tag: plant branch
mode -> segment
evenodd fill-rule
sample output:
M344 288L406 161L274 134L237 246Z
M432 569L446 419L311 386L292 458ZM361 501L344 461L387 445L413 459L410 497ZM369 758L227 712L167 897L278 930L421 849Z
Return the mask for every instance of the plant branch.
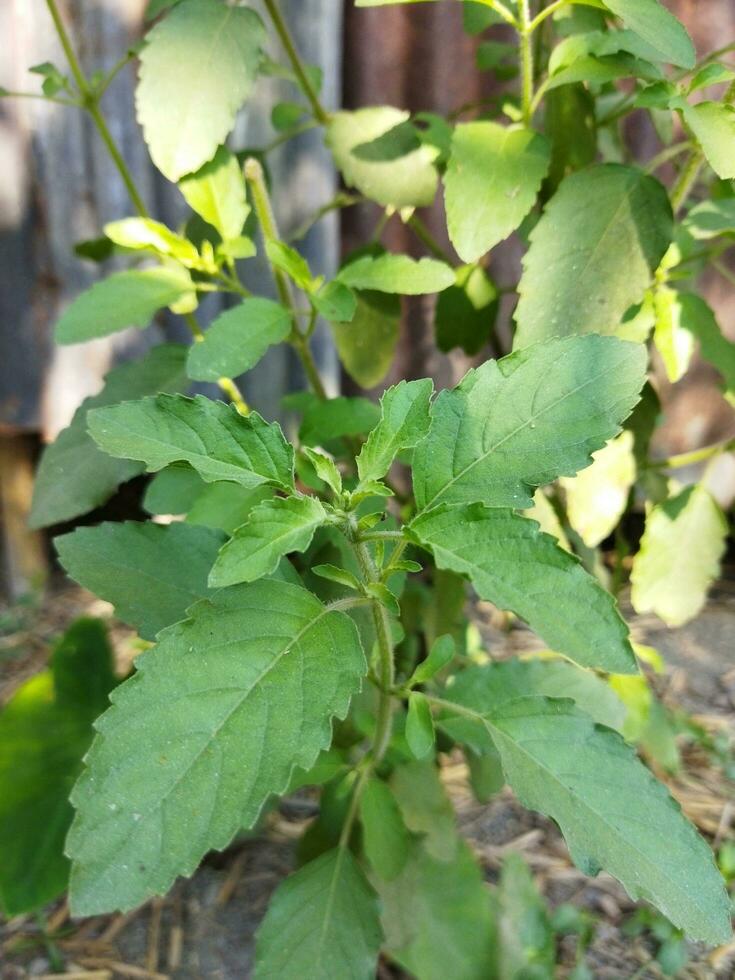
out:
M529 25L529 30L533 32L549 17L553 15L558 10L568 5L572 0L556 0L543 10L533 19Z
M447 251L439 244L420 217L414 213L408 220L407 224L418 238L426 247L434 257L452 266L454 265L454 261Z
M304 65L296 49L287 26L278 6L277 0L264 0L265 6L283 46L302 91L310 104L314 117L320 124L325 125L329 122L329 115L321 103L317 94L309 78Z
M735 439L711 445L700 449L659 460L650 461L647 465L647 469L677 469L707 461L721 454L735 450Z
M494 10L509 24L517 28L517 21L511 10L500 0L479 0L480 3Z
M529 125L532 121L534 101L534 56L532 38L532 23L530 15L530 0L519 0L518 6L519 14L518 28L521 65L521 107L524 124Z

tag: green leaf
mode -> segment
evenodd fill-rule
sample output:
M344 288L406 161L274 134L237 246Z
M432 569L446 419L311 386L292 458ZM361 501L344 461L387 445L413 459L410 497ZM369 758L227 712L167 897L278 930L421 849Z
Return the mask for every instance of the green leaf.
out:
M699 342L701 356L723 376L726 395L731 399L735 396L735 344L724 336L712 310L700 296L692 293L679 293L678 302L681 314L680 321L681 328L691 332Z
M552 340L471 370L456 389L442 391L434 403L429 435L415 450L413 464L414 491L419 510L439 504L482 501L493 506L531 507L534 489L563 475L570 476L589 465L590 455L618 433L620 425L638 401L647 366L646 348L607 337L585 336Z
M685 105L683 111L684 119L699 143L710 165L720 179L726 180L735 179L735 154L732 149L735 144L735 108L730 105L709 101L705 101L693 106Z
M571 526L580 536L587 547L594 548L601 544L615 529L627 506L629 494L636 480L636 466L634 454L634 438L632 432L626 430L593 455L593 463L574 478L560 481L565 494L567 517Z
M350 322L354 317L357 307L357 296L350 288L336 281L326 283L317 291L311 294L310 299L316 309L323 317L331 322L342 323Z
M683 320L685 313L680 305L678 292L662 284L656 288L654 295L655 327L653 340L664 364L669 381L674 383L680 380L687 371L695 351L695 338L692 332L685 329Z
M415 668L409 682L409 686L423 684L430 680L454 659L456 652L456 646L453 636L446 634L437 638L432 645L428 657Z
M387 952L402 968L421 980L485 980L494 976L493 963L494 929L489 893L481 872L467 844L458 840L455 857L446 863L429 854L417 841L408 848L406 864L400 876L389 882L374 880L382 905L382 918Z
M89 431L99 446L110 455L131 459L141 459L149 472L155 472L172 463L187 462L209 483L221 480L235 482L248 489L267 482L286 490L293 490L293 449L286 441L278 423L266 423L255 411L243 418L234 407L199 396L189 398L181 396L158 395L107 408L95 409L88 414Z
M346 847L339 847L325 853L290 876L276 890L267 913L257 933L255 980L373 980L376 974L378 955L382 939L377 897L354 858Z
M328 609L303 588L270 579L221 591L191 608L189 619L164 631L157 646L136 660L137 675L116 690L112 706L97 723L98 733L72 797L77 813L66 847L72 859L71 902L75 916L135 907L151 895L166 893L177 875L190 875L208 850L224 848L240 828L253 826L266 799L285 790L295 766L308 770L331 740L331 717L345 718L351 696L358 691L367 667L355 625L346 614Z
M236 530L232 538L222 547L209 577L210 587L217 588L244 582L251 582L274 571L283 556L293 552L303 552L309 547L316 529L327 521L327 514L317 497L297 496L266 501L254 508L245 524Z
M550 163L550 148L546 139L528 128L517 126L505 127L493 122L480 121L460 124L454 130L450 160L444 180L446 208L449 236L457 252L464 262L474 262L517 229L533 206Z
M406 826L413 833L423 835L423 845L431 856L439 861L450 863L456 858L459 847L459 842L456 831L456 816L452 805L445 791L433 760L411 761L396 767L390 778L390 787L396 799Z
M352 261L341 269L338 275L338 281L355 289L407 295L419 295L440 292L453 284L455 280L454 271L445 263L432 258L413 259L406 255L384 253L378 256L365 255Z
M69 628L53 649L50 669L41 672L21 686L0 712L0 906L7 917L35 911L61 894L67 886L69 866L63 852L64 841L73 813L68 797L93 734L92 721L107 706L107 697L115 682L112 667L112 653L101 621L81 618Z
M605 0L605 5L612 13L621 18L626 27L633 31L660 53L663 59L676 66L688 69L693 68L696 62L696 52L690 36L680 21L657 0Z
M399 296L373 291L364 291L357 294L357 306L351 322L346 324L332 324L332 330L340 361L347 372L362 388L370 388L380 383L389 371L398 339L401 304Z
M184 268L157 267L143 270L131 270L115 273L95 284L75 299L63 313L55 328L55 338L58 344L74 344L111 334L130 327L145 328L159 309L172 305L193 291L193 283Z
M413 691L409 696L407 718L406 716L405 738L412 753L418 760L425 757L434 749L435 737L433 719L429 703L421 693Z
M555 192L564 178L573 172L582 169L595 161L597 154L597 130L595 114L595 100L583 84L569 85L550 91L544 102L545 113L544 120L545 130L552 144L551 157L547 186L550 193Z
M313 574L328 581L334 582L356 591L360 590L361 586L358 580L351 572L329 563L312 566L310 570Z
M114 459L101 452L87 431L87 414L92 409L116 403L125 398L134 398L160 391L177 391L187 388L185 370L186 346L168 344L155 347L140 361L120 365L106 376L102 390L96 395L86 399L75 413L71 423L44 452L36 475L29 525L34 528L44 527L71 519L92 510L109 499L119 485L143 472L143 465L129 460Z
M285 340L290 334L292 324L290 312L276 302L265 298L254 297L244 299L239 305L219 315L204 333L203 340L191 346L187 362L187 372L192 379L200 381L216 381L223 377L237 377L254 367L264 355L268 348Z
M313 280L312 275L307 261L299 252L283 242L269 239L266 243L266 252L270 263L286 274L300 288L306 291L311 291Z
M632 569L632 601L637 613L654 612L670 626L681 626L699 613L705 603L708 589L720 574L720 562L725 550L728 527L722 511L705 487L695 485L652 509L647 518L645 532Z
M594 166L565 178L531 235L531 246L524 259L516 321L516 349L550 337L590 332L615 333L629 307L640 303L673 237L672 211L665 189L657 180L635 169L615 164Z
M722 199L704 201L692 208L683 223L687 231L695 238L699 240L707 240L722 234L735 235L735 198L724 198Z
M261 60L266 31L259 16L250 9L225 5L215 0L183 0L148 33L140 58L141 65L136 96L137 116L154 163L168 179L175 182L183 176L197 171L214 156L234 125L236 114L251 91Z
M323 444L344 436L352 436L367 433L379 422L380 411L377 405L365 398L340 396L326 401L315 401L304 414L299 434L301 440L306 443Z
M475 504L439 507L420 515L411 522L410 530L419 542L431 550L438 566L468 576L480 597L520 616L554 650L582 665L620 673L635 673L637 669L626 626L611 595L587 573L577 559L560 548L554 539L540 532L537 524L510 511Z
M319 479L326 483L335 494L341 494L343 488L342 481L342 477L333 458L322 452L308 447L303 447L303 452L314 468Z
M144 638L153 639L163 629L185 618L186 610L197 600L208 595L207 578L224 539L220 533L211 529L182 523L164 525L130 522L120 523L106 522L95 527L83 527L53 540L62 566L73 580L114 605L118 618L135 627Z
M502 978L522 978L526 980L544 980L554 975L556 959L555 941L546 904L537 889L528 866L519 853L510 852L503 859L499 884L495 897L498 942L496 948L498 976Z
M175 464L158 472L149 483L144 496L142 506L150 515L179 515L186 514L206 485L195 471L186 464Z
M479 266L464 266L455 270L456 283L440 293L436 302L434 322L437 346L445 353L459 346L470 356L477 355L490 338L496 320L499 307L499 293L485 270Z
M264 501L272 498L274 491L272 487L261 485L249 490L237 484L226 482L207 484L189 510L186 519L187 523L223 530L230 535L246 521L253 508Z
M241 234L250 209L247 202L244 179L236 157L225 146L220 146L213 158L194 174L184 177L179 183L179 188L190 207L205 221L214 227L225 241L236 239Z
M595 874L602 868L620 880L633 900L646 899L662 911L673 923L685 929L692 938L715 944L725 942L731 936L729 900L713 860L711 850L682 815L680 807L617 733L598 726L569 702L533 697L514 700L477 716L482 719L500 754L506 778L523 805L551 817L560 827L575 863L585 874Z
M379 480L386 474L395 458L400 452L415 447L428 433L430 424L429 405L433 390L432 379L423 379L409 382L404 381L386 390L381 398L381 420L372 430L357 459L358 474L362 483Z
M187 266L196 267L201 264L201 258L194 244L187 239L170 230L166 225L148 218L133 217L107 223L104 227L104 233L113 243L123 248L135 250L151 250L160 255L177 259Z
M377 875L384 881L393 880L402 871L407 859L411 838L401 816L395 797L386 783L372 775L367 781L360 800L360 820L363 832L363 846L366 858Z
M354 151L357 147L383 136L410 118L409 112L389 107L370 107L351 112L338 112L332 115L327 129L326 142L333 155L337 167L341 171L347 186L356 188L364 195L385 207L392 206L397 208L427 206L433 202L438 185L438 175L433 162L436 152L424 145L394 159L372 161L359 158Z

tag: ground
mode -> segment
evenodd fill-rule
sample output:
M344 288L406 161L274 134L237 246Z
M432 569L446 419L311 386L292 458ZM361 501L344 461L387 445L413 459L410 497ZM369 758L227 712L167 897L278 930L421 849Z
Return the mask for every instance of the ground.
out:
M191 881L180 881L166 900L155 900L130 915L101 917L70 924L63 900L48 909L48 927L60 936L57 945L69 980L108 980L125 977L153 980L243 980L250 975L254 933L275 887L293 866L294 843L314 812L314 801L304 796L283 803L256 837L236 842L226 853L210 856ZM654 958L656 943L647 935L632 939L620 930L635 909L620 886L605 874L589 881L571 865L563 842L554 824L521 808L507 789L487 805L478 805L467 788L465 768L458 758L444 759L443 776L457 808L461 828L484 866L489 880L494 880L504 853L519 850L531 866L538 885L553 908L566 901L589 911L595 919L595 936L585 960L594 978L654 978L664 976ZM735 665L731 656L735 619L735 586L727 581L719 587L704 613L694 623L673 632L653 618L631 618L635 638L656 648L666 657L667 671L660 681L660 693L668 707L687 711L708 733L735 740ZM0 701L44 663L49 640L82 612L110 617L110 608L79 590L66 590L44 603L0 612ZM691 819L715 845L735 837L735 791L718 762L696 742L685 747L683 771L669 785ZM31 916L0 923L0 980L55 976L58 969L40 940L37 921ZM688 965L676 976L716 980L735 977L735 943L716 952L690 945ZM494 655L528 647L530 635L524 630L501 631L491 609L478 608L478 625ZM130 632L112 622L112 633L117 655L125 662L136 647ZM575 958L575 940L570 936L559 943L559 977L568 976ZM381 962L380 978L401 976Z

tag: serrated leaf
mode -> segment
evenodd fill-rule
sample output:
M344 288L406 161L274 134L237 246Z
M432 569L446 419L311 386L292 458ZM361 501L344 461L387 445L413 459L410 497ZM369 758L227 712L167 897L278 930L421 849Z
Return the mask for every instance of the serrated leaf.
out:
M243 418L234 407L199 396L193 397L158 395L106 408L96 409L88 413L89 431L99 446L110 455L143 461L150 473L176 462L185 462L192 466L206 482L232 481L248 489L267 482L286 490L293 490L293 449L286 441L278 423L266 423L255 411Z
M83 527L53 540L62 566L73 580L115 606L117 617L137 629L142 637L151 640L163 629L185 618L186 611L194 602L208 595L207 578L223 541L223 535L208 528L181 523L161 524L128 522L119 523L107 522L94 527Z
M414 691L409 694L408 709L406 718L405 735L410 751L418 760L427 756L434 747L435 737L433 719L430 706L425 697L419 692Z
M71 797L77 812L66 849L72 859L71 902L75 916L135 907L152 894L165 894L178 874L191 874L207 850L224 848L240 828L252 826L267 798L285 789L295 766L308 770L331 739L331 718L344 718L352 695L358 691L367 667L355 625L346 614L328 609L304 588L271 579L218 592L212 599L199 602L190 611L190 619L164 631L157 646L136 660L137 675L116 690L112 706L96 724L99 733L86 759L86 768Z
M520 126L505 127L493 122L477 121L458 125L454 130L450 160L444 180L446 208L449 236L457 252L464 262L474 262L517 229L533 206L550 163L550 148L546 139L528 128Z
M657 0L605 0L605 5L612 13L621 18L626 27L633 31L660 53L663 59L679 67L689 69L694 67L696 60L696 52L691 38L682 23Z
M399 296L373 291L363 291L357 294L357 307L350 323L332 323L331 327L340 360L347 373L363 388L370 388L380 383L389 371L398 339L401 304Z
M615 164L602 164L571 175L563 181L530 236L531 246L523 261L524 270L519 288L520 298L516 313L517 328L514 345L518 349L551 337L590 332L616 333L627 310L641 301L672 239L673 229L671 206L664 187L655 179L635 169Z
M344 284L358 290L368 290L405 295L419 295L440 292L453 284L455 280L454 272L446 263L430 258L414 259L406 255L384 253L378 256L366 255L352 261L341 269L337 278Z
M572 479L561 480L565 495L567 517L571 526L580 536L587 547L594 548L601 544L615 529L626 508L630 491L636 480L636 465L634 453L634 438L632 432L625 431L594 454L592 464Z
M386 783L377 777L371 775L366 784L360 800L359 814L363 832L363 846L366 857L371 867L380 878L386 881L393 880L402 870L406 862L411 838L401 816L395 797Z
M320 451L312 449L308 447L303 447L303 452L312 465L319 479L326 483L334 493L338 494L342 493L342 477L332 457L331 457Z
M274 893L268 912L257 932L254 980L373 980L376 971L378 955L382 939L377 897L351 853L344 847L338 847L310 862L285 880Z
M381 137L410 118L409 112L389 107L370 107L351 112L338 112L333 115L327 128L326 142L347 185L356 188L367 197L386 207L391 206L398 208L426 206L432 203L438 186L438 176L433 161L435 154L431 148L423 145L395 159L372 161L362 159L354 154L355 148Z
M140 58L141 65L136 96L136 110L153 162L169 180L176 181L183 176L197 171L214 156L234 125L236 114L251 91L261 61L265 30L260 17L250 9L225 5L215 0L183 0L148 33Z
M279 498L259 504L250 514L246 523L236 530L233 536L221 549L209 576L210 587L216 588L246 582L251 582L274 571L283 556L293 552L302 552L308 548L317 528L326 522L327 514L319 500L314 497L293 497Z
M219 315L205 331L203 339L190 347L186 370L193 380L204 381L216 381L223 377L237 377L254 367L264 355L269 347L283 341L289 336L292 325L291 313L275 301L258 297L251 297L245 299L237 306Z
M358 474L362 483L379 480L387 473L394 459L400 452L415 447L419 441L427 435L430 423L429 406L434 384L430 378L410 382L404 381L386 390L381 397L381 420L371 432L357 459Z
M184 268L157 267L143 270L131 270L115 273L95 284L76 298L66 309L55 326L55 338L58 344L74 344L109 335L130 327L145 328L158 310L173 304L190 294L194 288L191 279Z
M652 903L676 925L686 930L692 938L715 944L725 942L731 936L729 900L713 860L711 850L683 816L679 806L618 734L598 726L569 702L535 697L512 700L480 715L501 756L506 778L523 804L552 818L561 828L575 863L588 875L603 869L619 879L634 900L644 899Z
M693 106L686 105L683 110L684 119L699 143L710 165L720 179L725 180L735 179L735 154L732 149L735 144L735 108L730 105L709 101L705 101Z
M410 529L417 540L432 551L438 566L467 576L481 598L519 615L554 650L582 665L620 673L635 673L637 669L626 626L611 595L587 573L577 559L560 548L554 539L540 531L536 523L507 510L472 504L439 507L420 515L411 522Z
M63 852L64 839L74 813L67 799L93 735L92 721L106 707L108 694L116 682L112 669L112 654L103 624L96 619L78 619L54 646L49 667L21 686L0 712L0 906L7 917L35 911L61 894L67 886L69 866Z
M391 882L374 880L383 908L382 918L387 952L401 967L422 980L486 980L494 975L494 927L488 890L479 867L466 843L458 840L456 852L452 860L444 862L431 855L420 843L414 842L408 850L406 865L401 874Z
M236 157L225 146L220 146L212 159L195 173L185 177L179 183L179 188L190 207L205 221L214 227L225 241L234 240L241 234L250 209L247 202L244 179Z
M618 433L620 425L636 404L644 379L648 360L644 346L598 336L581 336L548 341L497 361L489 361L468 373L456 389L442 391L434 403L430 433L415 449L413 464L414 493L419 510L445 503L482 501L493 506L531 507L534 489L563 475L569 477L590 464L590 455Z
M434 322L437 346L445 353L458 346L471 356L476 355L489 340L496 320L499 306L499 293L485 270L479 266L463 266L456 270L456 283L439 294L435 309Z
M169 344L156 346L140 361L120 365L106 375L103 388L98 394L86 399L75 413L71 423L44 452L36 474L29 525L34 528L44 527L74 518L91 510L105 502L115 491L119 485L143 472L143 465L135 461L114 459L101 452L87 431L87 414L92 409L159 391L178 391L186 388L185 363L187 348L182 345Z
M631 576L633 605L638 613L654 612L670 626L681 626L695 616L704 606L709 588L719 575L721 559L725 549L728 527L722 511L705 487L694 486L655 507L648 516L639 552L635 557Z

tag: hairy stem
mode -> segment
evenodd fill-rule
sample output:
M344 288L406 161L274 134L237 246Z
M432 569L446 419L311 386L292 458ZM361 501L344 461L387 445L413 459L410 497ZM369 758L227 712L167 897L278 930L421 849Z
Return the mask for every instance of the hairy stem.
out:
M290 341L300 359L310 385L315 394L322 400L328 397L306 336L301 330L289 279L283 271L271 263L272 272L280 302L291 312L293 325ZM278 230L270 198L265 182L262 166L258 160L252 157L245 161L244 176L250 186L255 210L265 242L279 241Z
M296 49L287 26L278 6L277 0L264 0L265 5L272 22L284 48L300 87L311 107L314 118L322 125L329 123L329 115L322 105L305 69L304 64Z
M553 15L558 10L569 4L572 0L556 0L540 12L531 22L529 26L531 32L535 31L548 17Z
M532 121L534 98L534 56L532 38L533 32L529 0L519 0L518 8L519 12L519 20L518 27L521 64L521 108L524 124L529 125Z

